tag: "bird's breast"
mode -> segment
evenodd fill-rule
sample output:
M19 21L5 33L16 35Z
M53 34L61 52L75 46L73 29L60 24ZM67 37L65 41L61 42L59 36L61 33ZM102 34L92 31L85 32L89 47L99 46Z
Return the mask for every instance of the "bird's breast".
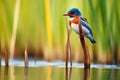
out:
M79 33L79 25L74 23L71 23L71 27L78 35ZM82 26L82 32L87 34L91 33L90 32L86 27Z

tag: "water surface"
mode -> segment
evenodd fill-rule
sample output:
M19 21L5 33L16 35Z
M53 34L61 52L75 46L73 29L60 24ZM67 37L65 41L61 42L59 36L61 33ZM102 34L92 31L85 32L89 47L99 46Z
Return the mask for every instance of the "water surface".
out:
M35 63L34 61L30 61L29 64L29 68L25 68L24 66L24 62L22 61L10 61L9 67L5 67L4 65L4 61L2 61L2 66L0 68L0 80L120 80L120 67L119 67L115 65L106 65L92 64L91 68L90 69L88 68L83 68L83 64L75 63L73 63L73 67L70 67L70 65L67 69L65 66L65 63L63 62L58 61L50 62L42 61L38 61Z

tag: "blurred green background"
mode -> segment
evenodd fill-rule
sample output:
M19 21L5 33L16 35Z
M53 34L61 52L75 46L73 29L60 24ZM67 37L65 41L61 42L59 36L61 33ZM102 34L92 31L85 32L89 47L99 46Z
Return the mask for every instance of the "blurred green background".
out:
M91 26L96 42L97 43L93 45L88 39L85 39L90 52L91 62L95 63L99 63L116 64L120 63L120 11L119 6L120 0L0 0L0 32L1 48L1 52L3 57L5 52L10 55L15 57L13 58L23 58L25 49L27 49L28 53L28 55L36 58L37 59L43 59L51 61L52 60L65 60L66 38L66 28L65 17L63 17L63 14L73 7L79 8L82 13L82 15L88 19L88 22ZM79 41L79 37L76 33L72 31L70 40L72 49L73 57L73 61L80 62L84 61L83 60L83 53L81 45Z

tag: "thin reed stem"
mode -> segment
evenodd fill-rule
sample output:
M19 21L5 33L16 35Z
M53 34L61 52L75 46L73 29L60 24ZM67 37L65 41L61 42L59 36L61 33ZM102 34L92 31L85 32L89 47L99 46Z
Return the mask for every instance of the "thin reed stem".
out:
M24 62L25 68L27 68L29 64L28 59L27 46L27 37L28 39L27 35L27 31L26 33L26 37L25 50L25 55L24 59L25 57Z
M72 67L72 51L70 43L70 41L67 43L69 43L69 47L70 55L70 64L71 62L70 66ZM70 36L70 30L69 32L69 36ZM70 38L71 37L69 37L69 38Z
M27 49L25 49L25 58L24 62L26 69L28 67L29 63L28 62L28 58Z
M1 53L0 55L0 67L1 65Z
M3 50L5 50L4 54L5 60L5 66L9 66L9 60L8 62L9 58L6 48Z
M0 67L1 65L1 39L0 41Z
M71 64L70 65L72 66L72 51L70 43L70 29L68 27L68 22L66 17L66 27L67 33L67 37L66 50L66 68L68 66L68 62L69 56L70 58L70 62ZM70 56L69 55L70 53Z
M1 51L0 53L0 67L1 65Z

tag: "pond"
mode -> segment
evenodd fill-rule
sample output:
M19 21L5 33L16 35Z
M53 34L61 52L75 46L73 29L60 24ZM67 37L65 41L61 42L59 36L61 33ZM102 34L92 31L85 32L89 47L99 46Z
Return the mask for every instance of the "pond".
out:
M5 67L4 64L5 66L3 59L1 62L2 66L0 68L0 80L120 80L120 67L115 65L107 65L93 64L92 63L91 68L84 68L83 64L76 63L74 62L72 67L69 66L67 69L65 66L65 62L58 61L48 62L44 61L40 61L34 62L33 60L29 61L29 67L27 68L24 67L24 63L25 62L16 60L12 61L12 59L9 63L9 67Z

